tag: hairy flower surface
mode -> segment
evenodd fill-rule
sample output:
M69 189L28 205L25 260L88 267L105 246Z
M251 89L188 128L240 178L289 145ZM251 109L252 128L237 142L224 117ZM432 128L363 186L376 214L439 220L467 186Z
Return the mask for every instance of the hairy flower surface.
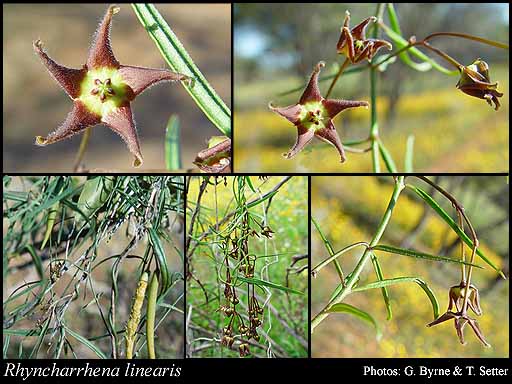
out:
M367 25L371 22L375 22L377 19L373 16L366 19L352 29L349 28L350 20L350 14L347 10L343 26L341 29L341 34L337 46L338 53L347 56L353 64L358 63L365 59L371 60L380 48L385 47L391 50L392 48L392 44L384 40L370 38L366 38L365 33Z
M155 69L121 65L114 56L110 43L110 29L113 15L119 11L118 7L110 6L98 28L89 51L87 60L81 69L67 68L56 63L43 51L42 42L38 40L34 42L34 49L52 76L60 85L73 101L73 107L63 124L46 137L36 136L36 145L44 146L70 137L90 127L100 124L104 124L121 136L126 143L129 150L135 157L134 166L140 166L143 161L136 128L130 104L139 94L152 85L162 81L191 80L187 76L164 69Z
M498 82L492 84L489 75L489 67L487 63L480 59L478 59L470 65L466 67L463 66L460 68L461 72L461 77L456 86L459 89L463 92L471 96L486 100L491 107L493 102L495 106L495 110L499 110L500 104L498 98L503 96L503 93L501 93L497 90Z
M293 157L305 147L315 136L320 139L331 144L338 150L342 163L346 160L345 153L340 138L332 121L333 118L345 109L357 107L368 107L368 103L364 101L355 101L331 99L325 99L321 96L318 84L318 77L321 69L325 66L324 62L319 62L313 71L310 79L298 103L285 107L274 107L271 102L268 107L273 111L284 117L296 126L298 131L298 135L296 143L290 151L283 155L288 159Z

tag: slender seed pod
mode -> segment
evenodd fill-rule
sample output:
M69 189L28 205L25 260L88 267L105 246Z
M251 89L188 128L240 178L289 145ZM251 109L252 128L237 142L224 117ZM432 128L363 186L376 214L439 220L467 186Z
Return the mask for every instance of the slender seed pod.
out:
M156 304L158 292L158 287L159 285L157 271L153 275L149 285L147 306L146 327L147 347L148 355L150 359L155 359L154 334L154 330L156 310Z
M138 327L141 315L141 311L144 299L149 277L148 273L144 272L141 277L138 283L134 297L129 319L126 326L125 336L126 344L126 359L133 359L133 349L135 342L137 329Z
M58 201L52 205L49 210L47 221L47 225L46 230L42 244L40 249L43 250L45 246L51 235L56 218L59 207L59 201Z

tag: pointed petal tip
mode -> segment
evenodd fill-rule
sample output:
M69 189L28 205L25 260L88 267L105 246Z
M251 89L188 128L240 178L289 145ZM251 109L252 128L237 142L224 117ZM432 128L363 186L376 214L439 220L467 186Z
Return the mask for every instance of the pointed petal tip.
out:
M36 136L35 141L35 145L42 146L46 146L47 144L47 139L41 136Z
M323 68L324 68L326 64L324 64L326 63L322 60L318 62L315 68L315 71L318 72Z
M120 11L120 7L118 6L113 5L108 8L108 12L112 15L116 14Z
M43 48L43 44L41 40L39 39L38 39L33 42L33 46L36 51L41 50Z
M143 164L143 160L142 157L140 157L136 156L134 159L133 163L133 167L137 168L141 166Z

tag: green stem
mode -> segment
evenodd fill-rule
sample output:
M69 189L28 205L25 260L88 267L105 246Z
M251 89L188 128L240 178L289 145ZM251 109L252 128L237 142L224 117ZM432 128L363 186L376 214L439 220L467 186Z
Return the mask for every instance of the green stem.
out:
M345 287L326 305L324 309L317 314L311 321L311 334L314 330L329 314L329 309L334 305L343 301L352 291L352 289L358 280L363 268L371 257L371 248L378 244L391 218L393 210L398 200L398 198L401 192L405 187L404 180L404 176L395 176L395 184L392 196L375 234L370 243L368 249L367 247L353 271L347 279Z
M370 246L365 242L358 242L353 244L352 244L335 253L334 252L333 253L331 248L329 249L330 257L326 259L317 265L311 272L311 274L315 277L318 272L324 267L332 261L334 261L343 254L358 246L364 245L364 246L368 248Z
M378 135L377 106L377 69L373 67L370 67L370 97L371 119L370 134L369 136L371 141L373 169L374 173L380 173L379 146L378 148ZM378 3L376 13L378 20L382 20L382 13L384 9L383 3ZM378 38L378 22L374 26L371 38Z
M79 150L75 159L73 170L73 172L77 172L84 155L90 138L91 132L91 128L87 128L85 131L80 144Z
M344 62L339 69L330 86L326 94L325 98L327 99L331 93L336 83L343 72L350 63L350 61L348 57L347 57Z

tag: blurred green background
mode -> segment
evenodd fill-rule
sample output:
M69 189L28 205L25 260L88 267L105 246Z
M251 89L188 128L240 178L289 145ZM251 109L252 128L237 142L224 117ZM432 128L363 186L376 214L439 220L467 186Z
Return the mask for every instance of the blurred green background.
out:
M363 172L372 170L370 155L349 153L347 162L340 166L338 153L329 145L316 140L292 160L285 160L282 156L295 142L297 130L287 121L266 107L271 100L280 107L296 103L302 91L279 97L281 93L304 86L315 64L321 59L327 63L322 75L334 74L340 59L335 50L346 10L351 11L351 27L375 13L377 4L237 4L234 8L234 96L236 101L234 122L235 152L235 169L239 171L340 172ZM381 138L402 170L407 135L415 134L414 170L425 172L491 172L508 170L508 122L509 52L472 41L447 37L433 39L430 44L445 51L461 63L469 66L478 56L489 63L491 80L500 84L502 107L497 113L482 100L468 96L454 88L459 77L445 75L436 71L416 72L398 60L380 76L378 87L378 110ZM420 39L436 31L464 32L507 43L509 32L509 4L395 4L404 38L413 35ZM361 108L343 112L334 121L343 141L366 138L369 132L370 111ZM343 75L333 91L332 98L369 101L369 72ZM448 64L424 48L423 51L443 66ZM331 81L320 84L321 91L325 93ZM386 13L383 22L390 25Z
M509 357L509 283L487 267L482 270L474 270L473 283L479 288L483 315L477 318L482 331L492 348L483 348L470 327L465 328L466 346L459 343L452 320L428 329L425 325L433 320L432 307L425 293L414 283L388 287L394 317L389 322L381 292L377 289L349 295L345 302L366 311L378 321L383 331L382 339L377 343L375 329L351 315L332 314L318 326L312 336L312 357ZM312 177L312 214L336 251L355 242L368 241L372 238L390 199L393 187L391 176L380 177L368 176ZM463 204L480 240L482 252L509 276L509 188L505 176L443 176L429 179L436 181ZM460 257L457 237L442 219L410 190L406 189L401 194L380 243L407 248L436 255ZM378 252L384 278L404 276L417 276L427 282L437 297L441 314L447 309L449 288L460 283L460 268L454 264L435 262ZM333 265L328 265L311 282L312 318L326 305L339 280ZM318 232L312 227L312 268L329 256ZM455 214L449 203L438 193L432 194L429 186L415 178L409 176L405 182L418 186L429 193L454 218ZM339 259L346 276L352 270L364 251L357 247ZM360 285L376 280L374 269L369 261L361 275ZM477 256L476 264L485 265Z
M92 36L107 8L106 4L41 5L37 4L23 5L3 4L3 172L48 172L71 171L82 135L45 147L34 146L35 135L45 136L61 124L71 109L72 102L49 74L33 51L32 42L40 37L49 56L65 66L79 68L85 63ZM144 164L140 169L131 168L132 156L119 136L104 126L95 126L84 161L87 168L121 169L129 172L152 169L164 169L164 138L167 121L172 113L178 114L181 121L183 167L194 168L192 162L198 152L206 147L208 138L220 133L200 110L182 86L176 83L163 83L148 90L134 101L132 108L137 124ZM157 8L181 41L203 74L229 107L231 101L231 9L229 4L175 4L159 4ZM111 38L113 51L122 64L159 68L167 67L154 42L143 28L129 4L123 4L120 11L113 19Z
M279 255L275 257L259 257L256 263L256 278L266 279L264 271L268 263L268 281L306 293L304 295L288 294L276 289L270 289L269 304L275 308L276 314L265 305L262 325L258 329L262 348L251 346L251 357L267 357L268 340L262 335L264 331L272 340L270 350L279 357L308 357L308 308L309 310L307 268L298 273L290 271L287 285L287 271L294 255L303 255L308 253L308 182L307 177L294 176L280 188L273 198L267 213L268 224L275 233L271 239L254 237L250 239L249 248L251 254L262 255ZM219 302L218 289L224 290L224 286L218 282L216 274L217 268L213 253L215 237L211 235L203 239L190 258L190 268L208 293L210 301L206 302L204 293L195 279L189 278L186 285L187 303L187 316L191 317L187 325L187 357L239 357L238 351L233 351L211 340L212 336L219 341L222 334L222 327L227 324L226 317L218 311L219 305L224 303L224 296ZM197 234L216 224L216 198L219 220L236 207L233 196L235 178L228 175L226 187L220 178L216 191L213 185L209 185L201 201L201 213L198 220L200 230ZM187 198L187 222L191 217L195 208L201 177L191 177ZM265 181L255 177L250 177L255 188L259 188L262 194L267 193L281 181L283 177L274 176ZM259 204L250 210L255 215L263 215L268 201L263 204ZM247 186L246 193L247 202L259 197L259 193L253 193ZM256 294L265 300L268 293L256 288ZM295 267L305 267L307 258L295 263ZM240 301L244 303L248 300L246 295L240 290ZM262 307L264 300L259 300Z

